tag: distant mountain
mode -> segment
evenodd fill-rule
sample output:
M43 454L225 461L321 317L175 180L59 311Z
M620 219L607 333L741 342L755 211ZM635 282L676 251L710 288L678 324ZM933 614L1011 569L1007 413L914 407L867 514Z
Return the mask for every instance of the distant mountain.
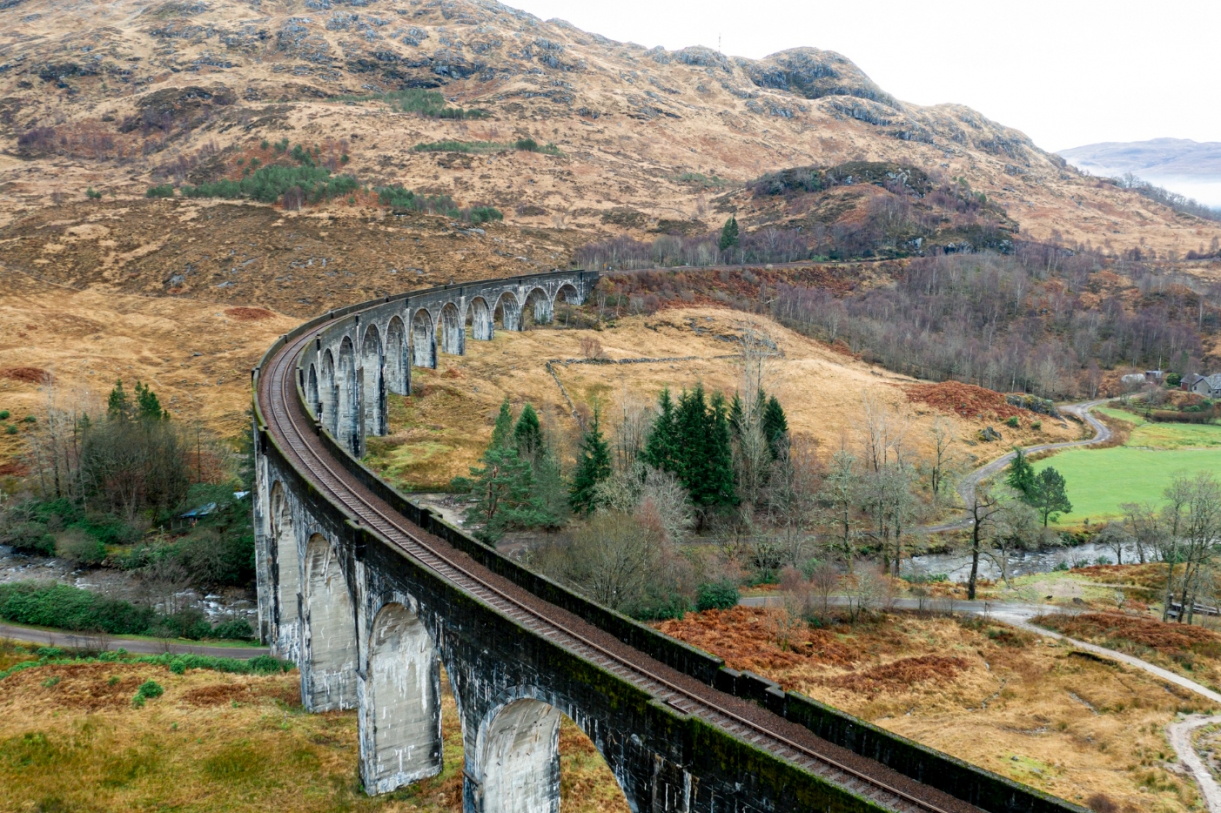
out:
M1198 142L1187 139L1161 138L1138 142L1103 142L1060 151L1059 155L1077 168L1098 176L1120 177L1129 173L1149 182L1215 207L1221 207L1221 142Z
M1128 172L1145 177L1181 176L1187 178L1197 178L1204 176L1221 178L1221 142L1198 142L1187 139L1160 138L1141 142L1106 142L1063 150L1058 153L1073 165L1097 175L1121 175Z

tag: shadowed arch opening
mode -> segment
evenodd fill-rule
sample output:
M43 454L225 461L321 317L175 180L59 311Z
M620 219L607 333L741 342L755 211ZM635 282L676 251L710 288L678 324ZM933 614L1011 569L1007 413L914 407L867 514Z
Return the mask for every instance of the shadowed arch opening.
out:
M551 299L542 288L534 288L527 294L523 308L523 327L551 323L553 314Z
M468 312L472 330L471 334L473 339L481 341L491 341L494 334L494 323L492 311L484 297L476 297L471 302Z
M290 507L283 485L277 481L273 486L271 494L271 556L275 572L275 608L278 638L280 629L297 621L299 617L298 595L301 588L301 567Z
M494 319L499 318L502 328L507 331L518 331L522 330L521 311L521 305L513 292L507 290L498 299L495 306L493 315Z
M336 439L354 453L358 453L360 445L357 383L356 378L356 362L353 342L346 335L341 343L336 373Z
M304 607L305 611L304 646L304 662L302 672L302 698L308 709L315 712L354 708L356 701L357 642L353 604L337 551L324 536L315 533L308 542L305 561Z
M413 366L435 369L436 365L436 345L433 320L430 313L423 308L415 312L412 319L412 332L411 341Z
M441 325L441 350L447 354L458 355L463 355L465 348L465 336L464 321L456 305L451 302L444 305L441 311L440 321Z
M306 391L307 403L316 420L320 415L320 398L318 374L316 364L310 363L308 373L306 379Z
M361 353L362 387L361 400L364 413L364 430L368 435L386 435L384 412L384 390L382 345L379 331L375 325L370 325L366 331Z
M385 793L442 771L441 704L441 678L440 661L430 636L416 613L398 602L383 607L375 617L368 649L368 668L360 719L360 736L362 776L366 789L372 793Z
M406 355L407 343L405 330L402 320L397 316L393 316L388 324L386 340L384 372L387 389L399 395L409 395L409 368Z
M337 400L334 356L329 348L323 354L322 358L319 400L319 407L321 411L320 419L324 427L333 435L337 435Z
M478 755L482 773L483 813L559 813L562 807L561 775L570 765L561 766L561 753L580 755L586 774L594 773L596 777L593 783L584 782L579 790L569 781L570 795L581 794L580 803L585 806L594 801L587 797L592 787L602 789L603 795L595 801L598 809L612 813L629 813L640 808L631 804L601 749L569 718L552 705L538 700L527 698L513 701L492 712L491 719L479 732ZM587 765L591 751L603 756L594 766ZM573 797L568 804L578 801Z
M555 294L552 307L553 319L566 326L570 323L573 310L581 304L583 300L577 287L571 283L564 283Z

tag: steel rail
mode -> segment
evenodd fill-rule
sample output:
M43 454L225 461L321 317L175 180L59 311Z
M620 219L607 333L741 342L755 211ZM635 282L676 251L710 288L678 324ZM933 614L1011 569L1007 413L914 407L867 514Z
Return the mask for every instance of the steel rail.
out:
M577 644L565 647L662 700L685 715L697 714L713 724L739 736L748 731L756 735L747 741L808 770L815 767L815 774L898 810L914 810L929 813L954 813L946 808L920 798L788 738L716 704L611 651L508 594L435 549L406 526L412 524L396 512L387 513L357 492L352 486L354 479L347 471L337 472L309 439L311 434L302 430L296 412L305 413L297 384L296 361L316 333L316 329L287 344L272 358L270 376L260 378L260 389L267 385L273 423L297 457L340 507L409 557L486 602L488 593L509 607L486 603L519 623L523 614L539 621L544 629L531 629L559 646L565 645L554 638L565 635ZM883 800L870 795L867 790L890 795L895 800ZM422 553L392 538L398 533ZM772 748L760 744L761 740L772 740ZM696 708L683 708L677 699ZM649 681L666 690L648 687ZM296 437L284 432L288 426ZM595 658L581 648L597 653ZM373 514L375 522L362 514ZM607 661L619 666L612 669Z

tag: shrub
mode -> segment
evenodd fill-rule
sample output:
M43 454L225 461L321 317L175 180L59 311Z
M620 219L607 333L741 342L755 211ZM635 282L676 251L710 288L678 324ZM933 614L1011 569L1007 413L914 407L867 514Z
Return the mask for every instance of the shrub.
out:
M667 595L648 595L640 601L626 608L627 614L639 620L657 620L682 619L690 607L689 601L683 596L675 593L671 593Z
M11 415L10 410L0 410L0 420L7 420Z
M1005 425L1006 425L1012 428L1017 428L1020 424L1019 418L1016 416L1012 416L1005 420Z
M152 680L147 680L137 689L137 695L149 699L153 699L159 697L164 693L164 688Z
M146 197L151 198L170 198L174 196L174 187L170 184L163 184L151 187L146 192Z
M527 137L513 142L513 147L518 150L534 152L539 151L539 144L534 139Z
M9 424L6 428L6 433L10 435L14 435L18 433L18 427L14 424Z
M1053 571L1060 572L1066 572L1071 570L1071 565L1066 561L1062 561L1053 566Z
M212 631L213 637L228 640L250 640L254 638L254 631L248 621L243 618L237 618L217 625Z
M32 424L37 422L36 416L32 415L26 415L21 421L28 424Z
M86 531L78 527L72 527L62 533L56 543L56 553L61 557L80 565L91 566L101 564L106 556L106 546Z
M1042 421L1037 420L1031 423L1031 430L1040 430L1042 426Z
M123 600L110 599L73 586L59 584L51 585L28 582L15 582L0 585L0 619L16 623L80 631L102 631L112 634L146 634L155 615L150 607L139 607Z
M497 209L491 206L480 206L469 209L469 219L472 224L478 224L491 221L498 221L503 220L503 214Z
M729 609L737 605L740 595L737 585L727 579L714 582L707 582L700 585L697 590L696 606L698 611L704 611L712 609Z
M46 525L38 522L25 522L16 524L8 528L0 538L0 542L10 546L19 553L51 556L55 554L56 545L54 537L48 533ZM9 429L16 429L13 425Z
M93 200L97 200L102 198L102 193L94 190L91 186L86 191L86 195L87 199Z
M161 618L154 624L150 626L149 634L164 638L182 638L188 640L198 640L211 636L213 630L202 611L194 607L184 609Z

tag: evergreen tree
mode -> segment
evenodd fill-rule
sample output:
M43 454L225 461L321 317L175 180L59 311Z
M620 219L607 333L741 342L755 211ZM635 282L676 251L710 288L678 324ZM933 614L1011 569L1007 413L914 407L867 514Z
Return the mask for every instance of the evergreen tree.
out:
M1034 477L1032 491L1030 497L1027 501L1038 511L1042 518L1045 529L1051 516L1060 513L1068 513L1072 511L1072 505L1067 496L1065 479L1054 467L1048 467Z
M527 402L519 416L513 431L514 444L521 458L535 464L544 454L544 444L541 426L537 414L531 404Z
M679 446L678 430L674 405L668 387L662 391L659 400L659 413L652 425L641 459L649 466L655 469L678 473L678 460Z
M719 242L719 248L722 252L739 244L739 229L735 216L731 215L724 225L721 234Z
M745 417L739 393L736 390L731 403L729 417L731 430L735 437L740 437L743 424Z
M1023 501L1030 502L1035 488L1035 475L1032 466L1027 459L1022 449L1014 447L1015 455L1005 482L1022 496Z
M132 417L132 409L130 399L124 389L120 378L108 397L107 416L110 420L119 421L126 421Z
M679 399L674 419L677 429L676 468L674 472L692 496L693 502L698 505L708 504L701 499L705 464L708 454L708 413L705 392L702 385L698 383L690 392L684 390Z
M484 467L471 467L472 484L471 491L474 501L466 513L465 520L469 526L478 528L475 535L486 543L492 544L502 537L506 530L516 527L536 527L547 523L547 513L541 501L534 493L534 480L531 464L520 458L515 448L503 445L489 447L483 458Z
M704 466L707 485L705 491L705 504L711 506L729 506L737 503L734 482L734 473L731 442L731 432L728 419L728 409L723 395L718 392L712 397L706 423L708 427Z
M777 459L788 442L788 432L787 419L783 409L775 395L769 397L763 410L762 423L763 434L769 445L773 459Z
M595 489L598 484L609 477L611 473L611 459L609 447L601 432L599 411L595 409L592 422L582 441L577 466L570 489L569 503L574 512L588 514L595 508Z
M135 413L138 418L142 420L156 421L168 417L168 413L163 410L155 393L146 385L137 380L135 385L136 403Z
M501 448L511 444L513 429L513 418L507 395L502 403L495 423L490 448Z

